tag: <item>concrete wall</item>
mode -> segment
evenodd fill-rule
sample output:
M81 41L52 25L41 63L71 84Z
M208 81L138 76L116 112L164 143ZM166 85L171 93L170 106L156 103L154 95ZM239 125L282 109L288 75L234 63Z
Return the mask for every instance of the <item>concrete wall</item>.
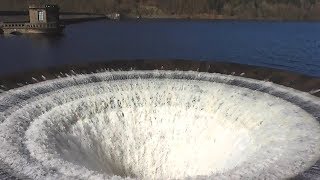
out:
M32 28L34 29L30 28L30 29L25 28L23 29L3 29L3 34L45 34L58 33L58 30L54 29L40 29Z
M61 25L57 23L32 23L34 24L28 23L5 23L2 27L4 34L15 34L34 33L57 33L61 32L63 28L59 26Z
M47 14L45 9L43 8L31 8L29 9L30 23L46 23L47 21ZM38 17L38 13L39 11L43 11L44 13L44 21L39 21Z
M3 33L6 34L21 34L26 33L26 29L3 29Z

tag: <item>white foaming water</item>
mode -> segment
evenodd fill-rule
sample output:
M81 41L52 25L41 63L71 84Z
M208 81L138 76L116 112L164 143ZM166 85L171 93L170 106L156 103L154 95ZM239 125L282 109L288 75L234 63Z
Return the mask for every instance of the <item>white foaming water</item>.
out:
M130 72L109 72L63 78L27 86L0 95L1 108L0 123L0 137L3 146L0 152L0 162L6 165L6 172L13 176L35 179L119 179L123 178L154 179L182 179L186 178L219 179L237 179L241 178L260 179L276 179L293 177L314 165L320 156L320 127L318 122L320 105L319 98L294 90L269 83L237 77L214 74L191 72L152 71L134 71Z

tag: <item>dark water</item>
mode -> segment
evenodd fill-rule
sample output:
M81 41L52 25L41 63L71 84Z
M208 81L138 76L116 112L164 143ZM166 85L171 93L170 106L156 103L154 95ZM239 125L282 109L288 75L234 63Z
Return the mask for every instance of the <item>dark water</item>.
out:
M100 21L71 25L66 28L63 36L49 38L41 36L0 37L0 74L18 72L44 67L87 62L98 62L115 59L180 59L220 61L224 61L263 66L283 69L320 77L320 22L263 22L251 21L247 22L229 21L186 21L160 20L154 21L147 20L143 21L124 21L118 22Z

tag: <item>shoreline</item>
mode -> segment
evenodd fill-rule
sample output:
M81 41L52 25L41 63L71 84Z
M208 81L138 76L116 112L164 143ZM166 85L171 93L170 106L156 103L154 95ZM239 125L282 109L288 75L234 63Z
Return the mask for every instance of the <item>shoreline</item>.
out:
M315 96L320 97L320 77L313 77L293 72L269 68L247 65L231 63L200 61L178 60L115 60L113 61L108 61L103 63L81 64L73 64L54 67L50 67L42 69L36 69L32 71L17 73L9 75L0 76L0 88L5 91L29 84L33 84L39 81L54 79L59 76L63 77L82 73L89 74L92 72L96 72L108 70L114 71L145 70L167 70L194 71L216 73L238 76L270 82L313 94Z
M205 21L250 21L273 22L271 21L278 22L320 22L320 19L309 18L301 19L273 17L266 17L262 18L260 17L252 18L248 18L233 16L216 15L208 14L203 14L189 15L185 14L179 15L171 15L167 14L149 15L127 14L122 14L120 20L178 20L182 20ZM28 11L0 11L0 22L14 21L21 22L28 21ZM61 20L86 19L88 20L96 18L96 17L108 19L106 14L83 13L75 12L61 12Z
M299 19L281 18L273 18L269 17L263 18L248 18L236 17L232 16L230 17L226 16L222 17L218 16L195 16L179 15L175 16L165 15L145 16L144 15L140 16L127 15L129 16L124 16L124 19L141 19L160 20L164 19L164 20L168 19L169 20L188 20L199 21L203 20L212 21L255 21L268 22L272 21L277 22L320 22L320 19Z

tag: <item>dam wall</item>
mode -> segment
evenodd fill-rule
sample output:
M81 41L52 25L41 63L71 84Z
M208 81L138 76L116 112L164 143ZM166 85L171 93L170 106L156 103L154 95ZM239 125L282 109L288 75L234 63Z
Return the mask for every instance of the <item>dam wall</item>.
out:
M60 20L59 24L54 22L55 23L29 23L29 16L27 15L4 15L0 13L0 34L4 33L5 34L13 34L18 33L16 34L35 33L54 33L61 32L61 29L62 31L64 25L68 25L71 24L84 22L89 21L105 19L108 18L104 15L86 14L80 14L64 13L60 14Z

